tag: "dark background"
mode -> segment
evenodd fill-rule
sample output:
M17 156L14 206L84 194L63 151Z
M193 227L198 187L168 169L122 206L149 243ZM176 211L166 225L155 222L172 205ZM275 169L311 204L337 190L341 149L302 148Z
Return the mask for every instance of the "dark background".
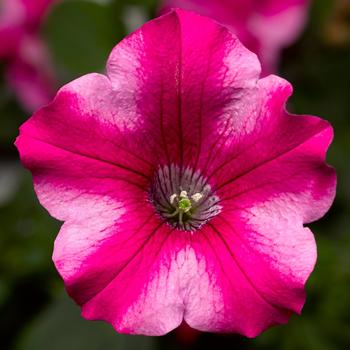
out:
M175 331L163 337L141 337L118 335L109 325L99 322L88 322L79 317L79 310L64 292L63 284L55 270L51 258L53 243L60 226L38 203L32 188L30 173L21 168L13 142L18 132L18 126L30 116L20 106L3 80L3 68L0 64L0 311L0 349L30 350L63 349L68 350L141 349L278 349L319 350L350 349L350 87L350 8L338 5L348 0L316 0L312 7L307 27L303 35L296 44L284 51L279 74L293 83L295 92L289 103L289 110L296 113L318 115L330 121L335 129L335 138L328 155L328 162L336 167L338 175L338 191L335 204L325 218L312 226L318 245L318 264L307 285L308 299L301 317L292 317L288 325L273 328L255 339L247 339L236 335L230 336L199 333L180 333ZM129 32L154 16L157 5L156 0L104 1L80 1L70 0L57 5L49 15L43 29L43 34L50 49L59 80L59 86L77 77L89 72L103 71L107 57L113 46Z

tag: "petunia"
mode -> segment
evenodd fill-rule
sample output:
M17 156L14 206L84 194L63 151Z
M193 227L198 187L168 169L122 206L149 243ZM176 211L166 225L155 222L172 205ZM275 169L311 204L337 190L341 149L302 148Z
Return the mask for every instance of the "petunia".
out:
M196 330L218 332L237 332L252 338L270 326L286 322L292 312L300 313L305 301L304 285L314 266L316 258L316 244L311 230L302 225L321 218L331 205L335 191L335 172L325 162L325 154L332 138L332 129L328 122L316 117L290 115L285 110L285 104L293 89L288 82L274 75L259 80L260 66L255 54L248 51L228 29L205 17L181 10L176 10L147 23L116 46L107 62L107 75L88 74L62 87L53 102L40 110L22 126L16 143L24 165L32 171L36 192L41 203L52 216L64 222L55 243L53 259L70 295L82 308L82 315L89 320L105 320L121 333L156 335L165 334L185 322Z
M47 12L52 4L56 0L1 0L0 5L0 61L5 62L6 66L6 76L9 84L16 94L19 100L26 109L32 111L47 103L52 99L54 88L54 76L47 50L40 36L40 28Z
M253 52L257 53L262 63L263 71L263 76L277 71L281 50L290 45L299 37L305 25L308 10L309 0L163 0L162 5L161 12L167 12L170 8L177 7L194 11L198 13L212 18L227 26L234 31L244 45Z

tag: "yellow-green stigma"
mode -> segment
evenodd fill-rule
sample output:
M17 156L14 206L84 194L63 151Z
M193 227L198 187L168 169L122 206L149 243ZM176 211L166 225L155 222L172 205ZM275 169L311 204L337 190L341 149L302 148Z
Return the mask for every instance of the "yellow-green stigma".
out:
M181 198L178 204L179 211L180 210L181 210L185 213L189 212L192 207L192 203L191 203L190 199L186 198Z
M176 193L171 195L169 199L171 204L175 210L174 212L166 216L170 218L177 217L178 217L178 221L181 226L182 224L183 226L184 220L191 218L192 214L192 210L196 210L193 206L193 202L197 203L203 196L201 193L196 193L189 198L187 192L182 190L178 196Z

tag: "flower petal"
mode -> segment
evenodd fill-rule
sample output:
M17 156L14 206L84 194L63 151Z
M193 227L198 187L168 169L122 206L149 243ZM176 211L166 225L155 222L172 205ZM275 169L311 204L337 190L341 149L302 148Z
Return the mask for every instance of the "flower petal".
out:
M275 0L271 1L267 1L265 5L260 7L255 16L252 17L248 26L252 34L260 44L259 51L259 56L262 60L264 68L264 73L268 74L276 72L278 67L278 60L281 49L293 44L300 35L304 28L307 20L309 0L288 0L286 1Z
M214 171L208 177L217 184L214 188L221 199L222 212L204 227L201 232L207 242L200 245L202 249L206 248L204 255L209 263L211 274L216 276L218 288L222 291L225 308L217 322L211 322L211 327L207 328L191 317L191 312L187 310L187 323L192 327L208 331L234 331L250 336L255 336L271 325L286 322L291 312L300 313L305 301L304 285L313 269L316 259L316 247L312 233L303 224L316 220L325 214L334 199L336 180L334 170L325 164L325 155L333 134L329 124L315 117L288 115L284 109L286 98L291 94L291 88L284 80L271 76L259 81L257 87L260 91L261 98L259 111L245 120L246 126L239 135L233 132L232 144L223 144L217 156L213 157ZM199 320L205 319L205 312ZM228 157L224 161L220 157Z
M53 69L51 66L49 56L45 47L41 40L33 35L23 35L20 44L17 49L17 56L11 59L7 67L6 75L10 85L17 95L23 106L25 106L28 110L33 111L47 104L51 101L53 95L54 77Z
M34 1L30 0L19 0L20 4L21 3L25 10L26 14L26 19L27 23L26 24L30 27L35 27L39 26L42 21L43 17L46 13L52 4L58 1L59 0L38 0ZM12 1L14 0L9 0Z
M231 241L226 242L226 237L221 236L220 221L214 220L203 228L195 237L196 245L192 244L195 248L196 255L204 259L206 270L205 274L215 286L216 293L209 292L206 297L206 302L196 304L186 303L185 321L193 328L203 331L227 333L235 332L250 337L254 337L270 326L287 322L290 315L290 311L271 302L267 298L255 285L239 259L230 245ZM213 307L214 312L208 312L208 305Z
M217 126L217 119L226 107L234 102L237 109L248 109L242 98L248 89L255 85L260 73L260 65L255 55L243 47L235 36L226 28L193 13L177 10L164 16L149 22L114 48L108 63L108 74L115 90L121 90L128 94L127 102L134 101L135 108L132 119L138 132L135 136L135 142L144 143L143 140L148 139L145 145L149 153L156 154L161 162L195 167L204 148L208 149L213 144L213 140L208 144L204 144L204 134L210 134Z
M143 158L141 144L135 151L135 146L125 130L128 121L123 119L123 115L116 116L120 99L118 95L113 94L109 81L104 75L90 74L67 85L59 91L53 103L37 112L31 119L22 126L20 136L17 143L25 165L30 168L35 168L34 176L38 171L37 161L46 168L50 157L50 152L57 157L62 158L63 166L61 173L52 170L52 174L67 175L71 170L82 176L102 177L113 179L135 184L142 189L153 173L152 164ZM36 149L31 149L30 142L34 144L40 143L48 148ZM28 146L21 147L22 140L28 140ZM45 159L40 160L41 153ZM78 162L73 163L69 157ZM57 166L61 165L57 161Z
M226 26L235 33L243 44L249 49L258 55L262 63L264 75L276 72L281 49L293 43L300 34L305 25L309 0L288 0L284 1L276 0L263 1L261 0L208 0L204 1L200 0L162 0L163 5L161 10L162 14L172 8L180 8L192 11L202 15L210 17Z
M226 210L236 207L250 207L282 193L292 206L299 211L303 223L312 222L322 217L329 208L334 199L336 179L334 170L325 163L325 155L334 134L329 123L316 117L290 115L285 110L285 102L291 91L290 85L284 80L274 76L270 76L259 81L258 87L260 91L261 99L260 110L252 115L249 125L239 137L220 152L212 163L208 178L212 180Z
M114 120L113 110L109 113L108 104L110 92L108 79L99 75L90 75L74 82L60 91L53 103L39 111L21 128L21 133L16 143L21 155L22 162L33 171L35 188L41 203L56 218L65 221L55 242L53 259L57 268L65 282L69 294L82 306L86 317L103 319L111 322L122 331L126 326L126 320L122 322L129 307L138 298L152 273L151 269L164 240L168 237L170 229L158 217L148 199L145 175L148 169L142 160L134 159L132 163L134 167L129 169L125 164L135 157L118 148L124 139L118 139L119 130L124 124L122 119ZM178 326L182 319L183 309L175 309L170 305L170 313L174 319L164 320L165 326L161 328L128 328L132 332L139 333L166 332ZM118 294L104 296L110 285L118 289ZM92 310L96 302L111 305L111 307ZM97 104L90 99L96 96L96 90L100 92L96 98ZM153 325L157 324L159 316L153 318ZM180 305L182 299L178 298L174 301ZM127 278L129 289L124 286ZM112 307L118 301L118 307Z
M83 307L83 316L89 319L104 319L111 323L119 332L152 335L162 335L179 326L190 308L192 312L192 316L200 318L205 311L203 321L209 327L211 321L217 318L217 310L222 309L222 300L215 282L207 273L205 259L196 255L195 251L189 243L189 237L187 232L168 232L166 236L161 228L156 236L147 244L143 253L136 256L132 262L100 293Z
M109 80L104 76L93 74L80 79L62 88L52 103L39 111L21 127L21 132L16 142L23 164L33 172L35 188L40 202L55 217L65 222L56 240L54 254L54 261L67 286L68 291L78 303L84 304L108 285L124 264L135 255L148 240L152 231L160 222L148 200L148 190L150 166L140 155L127 150L128 145L120 131L125 123L122 118L116 119L110 103L118 101L111 91Z
M310 230L295 226L291 221L288 226L274 228L273 224L253 233L238 223L228 223L221 218L217 218L210 223L197 235L201 236L197 254L205 257L207 273L215 283L220 299L213 298L208 302L215 305L218 299L222 308L218 307L214 315L206 312L204 303L197 308L193 308L188 303L184 319L192 327L203 331L220 332L235 332L251 337L255 337L270 326L287 322L292 312L300 312L305 300L304 283L312 270L316 259L316 246ZM241 231L236 232L235 227Z

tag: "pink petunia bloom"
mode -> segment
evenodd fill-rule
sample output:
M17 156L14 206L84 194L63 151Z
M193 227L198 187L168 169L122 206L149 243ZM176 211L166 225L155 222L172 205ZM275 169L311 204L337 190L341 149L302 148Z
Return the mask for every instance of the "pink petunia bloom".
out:
M41 39L39 31L43 20L50 7L55 0L0 0L0 60L6 62L6 76L9 84L15 92L18 98L25 108L32 111L49 102L52 98L54 91L54 76L46 48Z
M309 0L163 0L162 12L166 12L171 8L177 7L193 11L212 18L227 26L234 31L244 45L253 52L257 53L262 63L263 71L263 76L277 71L278 63L281 50L290 45L298 38L305 25L308 11Z
M191 327L201 331L236 332L253 337L272 325L286 322L292 312L300 313L305 301L304 285L315 264L316 248L313 233L303 225L319 218L329 209L334 197L336 180L334 170L325 163L325 154L332 138L332 129L328 122L316 117L290 115L285 110L285 104L293 89L288 82L276 76L259 79L260 66L255 54L248 51L228 29L205 17L181 10L177 10L147 23L116 46L108 59L107 75L88 74L62 87L53 102L40 110L22 126L16 143L24 165L32 171L36 191L40 201L50 214L64 223L55 242L53 259L71 297L80 305L84 318L109 321L120 333L161 335L179 326L183 320Z

